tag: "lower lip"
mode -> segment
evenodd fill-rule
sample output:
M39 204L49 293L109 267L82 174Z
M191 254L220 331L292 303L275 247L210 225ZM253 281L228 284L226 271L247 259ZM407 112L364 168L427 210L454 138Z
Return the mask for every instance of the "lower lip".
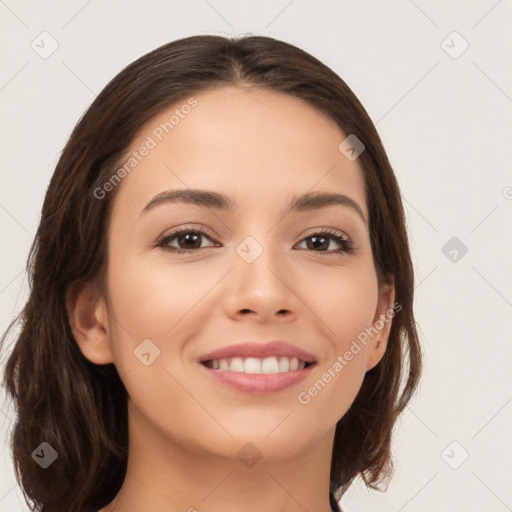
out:
M200 363L199 364L205 370L218 382L243 392L254 394L269 394L281 391L293 386L307 378L311 370L317 365L313 364L301 370L291 371L274 374L252 374L241 372L235 372L217 369L212 369Z

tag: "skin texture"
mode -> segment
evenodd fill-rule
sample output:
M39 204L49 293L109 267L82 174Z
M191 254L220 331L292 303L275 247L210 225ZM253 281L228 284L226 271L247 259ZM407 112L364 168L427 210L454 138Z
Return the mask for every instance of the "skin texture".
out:
M327 512L331 454L336 424L356 397L366 372L379 362L385 350L391 324L390 320L306 406L298 402L297 395L312 386L362 332L393 307L394 287L378 288L367 224L349 206L333 205L314 211L281 213L293 196L313 192L336 192L350 196L368 218L362 171L357 161L349 161L337 148L346 137L334 122L301 100L281 93L227 86L196 95L198 103L119 184L110 222L106 294L93 282L69 289L67 305L74 335L84 356L96 364L114 363L129 394L130 445L127 476L119 495L102 512L154 511L233 511L243 509L249 512L269 510ZM199 356L230 344L252 340L260 342L283 339L315 355L318 362L305 382L269 396L249 395L214 382L198 363ZM163 204L139 214L154 196L168 189L209 189L229 195L238 205L232 213L183 203ZM180 254L152 245L160 236L178 227L208 230L208 234L198 239L195 252ZM352 239L355 252L336 254L341 245L330 237L320 249L308 238L329 227ZM147 338L159 348L161 354L147 367L134 356L134 349ZM235 250L250 235L264 250L250 265ZM151 132L179 106L174 105L144 126L131 149L140 148ZM263 457L251 468L240 462L237 453L247 442L255 445ZM192 247L182 243L176 237L167 245L183 249Z

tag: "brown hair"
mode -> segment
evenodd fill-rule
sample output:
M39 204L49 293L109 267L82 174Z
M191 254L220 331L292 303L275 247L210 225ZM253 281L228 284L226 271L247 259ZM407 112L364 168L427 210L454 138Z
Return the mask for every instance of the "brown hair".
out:
M127 423L127 392L113 364L96 365L84 358L72 334L65 306L65 295L70 283L101 277L105 268L109 214L116 190L99 201L93 193L111 177L143 125L161 111L193 94L221 86L255 87L286 93L302 99L334 120L345 134L355 134L366 147L358 158L364 172L371 244L379 285L394 280L396 301L401 307L393 319L386 352L379 364L367 373L353 405L338 423L335 434L330 481L330 500L339 499L358 474L373 489L391 477L391 436L395 421L415 392L421 369L421 351L413 313L414 278L402 202L397 181L378 134L365 109L344 81L328 67L298 47L266 36L223 37L203 34L174 41L146 54L125 68L104 88L75 127L63 151L46 192L41 219L27 263L31 291L26 305L4 334L2 345L14 324L21 319L21 328L6 366L4 384L17 409L11 444L17 479L32 510L51 512L67 510L93 512L111 502L121 487L126 473L128 440ZM30 455L44 440L58 452L58 461L43 470Z

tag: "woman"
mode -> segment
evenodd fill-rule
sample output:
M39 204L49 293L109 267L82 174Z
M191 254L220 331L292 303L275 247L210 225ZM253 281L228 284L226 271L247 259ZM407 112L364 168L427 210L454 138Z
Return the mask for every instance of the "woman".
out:
M28 264L32 292L20 316L23 322L3 378L18 411L11 444L19 483L35 510L112 512L181 510L314 511L340 510L337 501L357 476L375 489L391 475L391 434L394 423L416 390L421 368L421 353L413 312L413 272L399 187L375 127L357 98L338 75L307 53L285 42L259 36L228 38L204 34L171 42L138 59L115 77L98 96L73 131L50 182Z

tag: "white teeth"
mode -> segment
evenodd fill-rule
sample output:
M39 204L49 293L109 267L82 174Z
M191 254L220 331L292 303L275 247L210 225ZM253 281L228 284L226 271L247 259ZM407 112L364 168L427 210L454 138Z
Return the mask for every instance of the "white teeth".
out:
M264 359L263 358L261 365L262 373L267 374L274 374L279 373L279 365L276 357L269 357Z
M301 370L305 368L306 363L297 358L279 357L272 356L263 359L250 357L244 359L241 357L234 357L229 359L211 360L211 368L241 373L256 374L274 374L291 371Z
M245 373L258 374L262 373L262 364L260 359L254 358L247 358L245 361L244 365L245 369Z
M243 359L240 357L234 357L233 359L232 357L230 364L228 368L232 371L241 372L245 372Z
M279 371L282 372L286 372L290 370L289 366L289 362L288 358L284 357L281 357L279 361Z

